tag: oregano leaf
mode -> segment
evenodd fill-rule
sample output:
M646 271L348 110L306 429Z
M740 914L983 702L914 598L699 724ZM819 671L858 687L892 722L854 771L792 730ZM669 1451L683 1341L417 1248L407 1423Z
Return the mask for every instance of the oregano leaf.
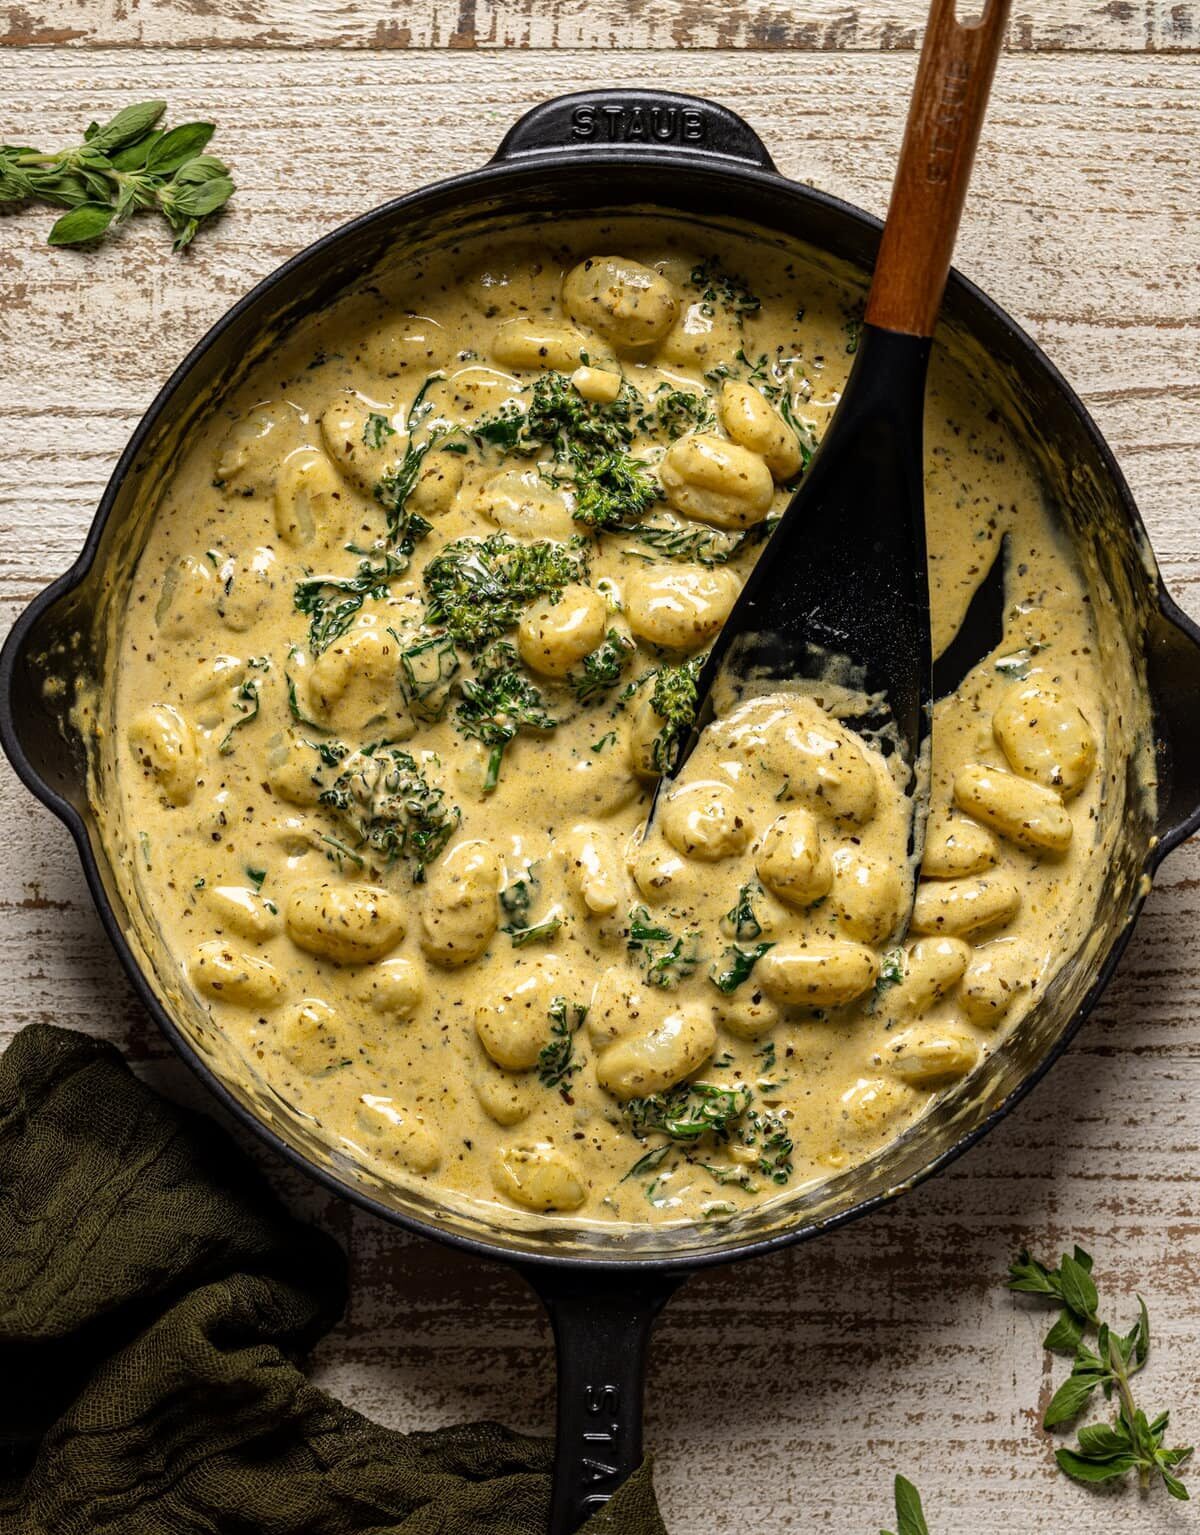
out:
M68 246L84 243L98 238L106 232L114 217L116 210L111 204L83 203L60 217L51 228L46 243L58 246Z
M163 100L150 100L123 108L107 123L88 134L87 141L91 149L108 153L121 148L139 139L158 122L166 110L167 103Z

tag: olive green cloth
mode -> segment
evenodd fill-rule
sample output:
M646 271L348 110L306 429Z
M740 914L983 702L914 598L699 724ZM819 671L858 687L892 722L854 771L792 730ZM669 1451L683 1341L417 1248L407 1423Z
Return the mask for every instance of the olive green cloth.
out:
M36 1024L20 1033L0 1060L0 1535L427 1535L539 1535L546 1529L551 1445L490 1422L405 1435L376 1426L309 1383L295 1362L337 1322L346 1296L344 1258L332 1239L291 1219L255 1172L211 1121L170 1104L136 1080L113 1048L73 1032ZM585 1527L589 1535L665 1535L645 1465Z

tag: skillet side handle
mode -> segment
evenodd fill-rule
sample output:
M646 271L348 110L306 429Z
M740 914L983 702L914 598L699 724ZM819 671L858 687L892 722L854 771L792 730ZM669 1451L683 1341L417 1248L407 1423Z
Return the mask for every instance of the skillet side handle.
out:
M645 1366L650 1332L660 1310L688 1275L601 1275L531 1267L522 1272L547 1309L555 1338L557 1358L556 1438L549 1535L573 1535L641 1465Z
M1184 614L1164 590L1159 591L1159 611L1153 614L1148 627L1146 653L1148 681L1154 707L1160 770L1157 841L1152 857L1154 865L1200 828L1200 627Z
M526 157L608 149L689 152L721 160L734 160L773 173L776 167L758 135L738 114L718 103L703 98L670 92L635 89L609 89L568 94L540 104L521 117L505 135L492 162L508 162Z

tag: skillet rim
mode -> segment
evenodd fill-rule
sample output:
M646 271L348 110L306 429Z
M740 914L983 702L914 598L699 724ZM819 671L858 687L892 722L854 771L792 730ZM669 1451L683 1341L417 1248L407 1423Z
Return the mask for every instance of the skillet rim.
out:
M111 473L80 552L70 568L33 599L15 621L0 651L0 743L24 785L65 825L77 849L94 906L136 994L178 1054L229 1114L305 1175L372 1214L409 1231L485 1259L510 1263L549 1281L554 1271L616 1280L631 1274L681 1279L698 1270L757 1257L810 1240L868 1214L945 1169L979 1141L1037 1085L1067 1049L1095 1005L1125 951L1150 886L1144 880L1130 903L1124 924L1096 970L1088 990L1056 1040L1012 1090L981 1120L908 1178L827 1217L697 1252L612 1258L523 1248L519 1229L512 1232L513 1245L447 1230L424 1218L388 1206L293 1147L230 1090L166 1011L138 962L104 888L88 828L81 814L32 767L16 728L12 703L12 679L36 625L56 603L83 585L91 572L119 491L150 434L207 350L254 305L341 241L414 211L433 197L473 195L521 177L532 165L558 174L584 164L604 171L685 169L711 179L731 176L855 224L878 238L883 222L855 205L777 172L768 158L760 165L738 157L670 147L579 148L549 147L502 158L518 124L507 135L496 158L484 166L425 185L355 217L309 244L260 280L210 326L169 375L140 420ZM954 268L947 282L947 296L1000 328L1061 397L1091 441L1133 535L1143 549L1153 552L1140 512L1115 457L1082 400L1042 349L997 303ZM1147 576L1152 606L1200 650L1200 629L1169 596L1155 561ZM1150 874L1171 850L1200 827L1200 806L1150 844L1145 859Z

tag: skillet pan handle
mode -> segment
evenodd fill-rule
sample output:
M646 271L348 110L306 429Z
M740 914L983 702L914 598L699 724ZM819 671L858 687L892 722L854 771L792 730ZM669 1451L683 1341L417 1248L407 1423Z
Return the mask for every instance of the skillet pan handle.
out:
M572 1535L641 1465L644 1379L649 1334L657 1315L688 1274L600 1274L538 1267L520 1270L548 1310L557 1351L557 1397L555 1455L549 1535Z
M535 106L508 131L494 156L493 163L508 162L532 156L620 147L622 152L641 148L649 152L682 151L722 160L733 160L773 173L776 167L758 135L741 117L723 105L703 98L664 91L609 89L568 94Z
M1145 640L1147 677L1156 717L1159 779L1157 842L1150 859L1154 867L1174 848L1200 828L1200 627L1179 609L1159 583L1159 611L1151 616Z

